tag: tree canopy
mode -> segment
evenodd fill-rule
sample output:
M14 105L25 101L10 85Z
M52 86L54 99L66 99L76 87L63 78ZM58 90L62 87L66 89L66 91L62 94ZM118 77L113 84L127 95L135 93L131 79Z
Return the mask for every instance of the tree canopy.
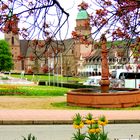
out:
M12 56L8 43L4 40L0 40L0 71L8 71L12 69L13 65Z

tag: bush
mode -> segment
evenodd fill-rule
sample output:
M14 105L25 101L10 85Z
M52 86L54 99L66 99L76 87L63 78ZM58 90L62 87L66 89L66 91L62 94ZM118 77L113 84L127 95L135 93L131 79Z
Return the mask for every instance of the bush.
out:
M39 80L38 85L46 85L46 81L40 81Z
M61 87L63 85L63 87L67 88L71 88L75 89L80 88L91 88L95 86L90 86L89 84L89 86L77 83L61 83L63 84L60 83L56 83L50 82L50 84L51 86L55 85L53 86L57 86Z

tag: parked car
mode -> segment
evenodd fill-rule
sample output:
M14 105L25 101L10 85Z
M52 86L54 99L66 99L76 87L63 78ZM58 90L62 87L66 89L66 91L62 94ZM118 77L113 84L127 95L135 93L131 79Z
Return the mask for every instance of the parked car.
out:
M83 85L87 85L100 86L99 81L101 80L101 76L92 76L88 77L88 78L83 84Z

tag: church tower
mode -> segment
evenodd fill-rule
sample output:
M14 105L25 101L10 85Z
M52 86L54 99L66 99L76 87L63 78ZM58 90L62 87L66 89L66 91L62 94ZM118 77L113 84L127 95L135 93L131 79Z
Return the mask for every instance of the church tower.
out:
M5 39L9 44L11 51L13 59L14 66L13 69L15 72L20 72L22 70L21 65L21 61L18 60L18 56L22 55L20 53L20 44L19 35L17 34L15 34L11 31L8 32L5 32L4 37L5 35ZM14 25L16 29L18 25L15 23L17 25ZM12 28L14 28L13 26Z
M21 56L20 44L19 35L18 29L19 31L18 24L19 19L18 16L15 14L13 14L13 8L9 8L13 6L9 3L11 2L8 2L9 10L9 14L7 16L8 18L3 29L4 33L4 37L5 39L9 44L12 55L14 65L13 67L13 71L16 72L20 72L22 67L21 66L21 61L18 60L18 57Z
M76 23L75 32L76 30L79 35L79 33L85 35L89 35L91 32L90 22L90 18L88 13L87 10L81 7L79 10L78 15L77 13Z

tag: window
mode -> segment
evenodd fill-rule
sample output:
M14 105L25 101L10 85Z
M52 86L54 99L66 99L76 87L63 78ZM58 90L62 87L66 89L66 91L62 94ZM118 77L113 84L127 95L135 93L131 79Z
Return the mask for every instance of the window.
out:
M74 50L72 48L72 54L74 54Z
M22 69L23 71L24 69L24 60L21 61Z
M134 73L126 72L122 72L124 73L120 73L119 79L121 79L122 75L125 79L140 79L140 73Z
M14 44L14 37L12 35L12 39L11 42L13 46Z

